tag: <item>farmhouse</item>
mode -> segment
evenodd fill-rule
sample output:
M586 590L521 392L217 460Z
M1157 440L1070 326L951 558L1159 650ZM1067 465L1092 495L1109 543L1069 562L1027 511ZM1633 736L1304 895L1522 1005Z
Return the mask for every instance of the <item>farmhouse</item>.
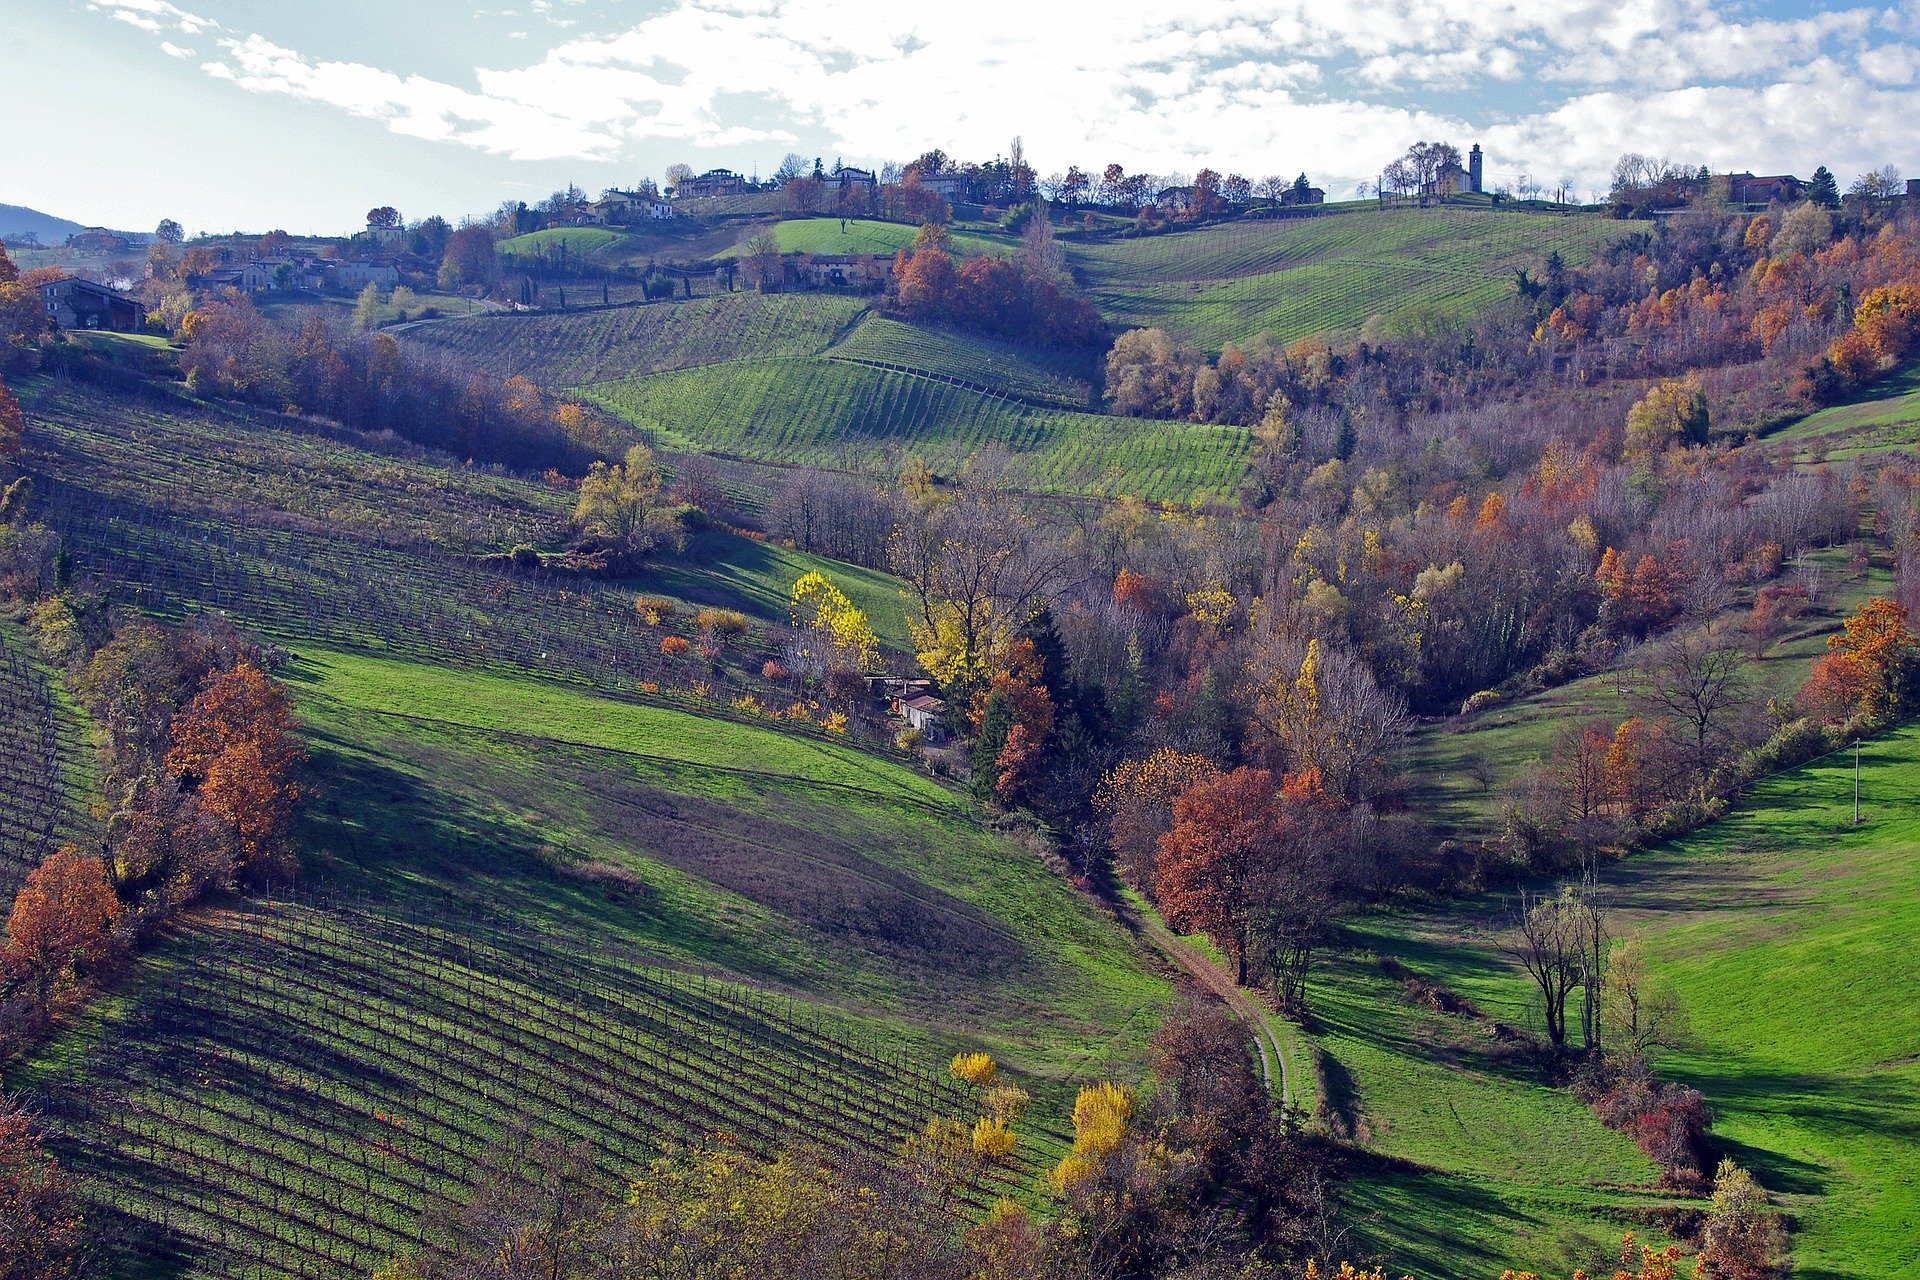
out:
M81 278L69 276L40 286L45 314L59 327L77 329L101 329L125 332L137 332L144 322L145 308L137 298Z
M837 166L832 176L840 194L845 195L855 191L870 191L877 189L878 183L876 175L871 171L856 168Z
M894 262L892 255L882 254L861 255L794 255L786 259L784 264L789 283L800 287L878 290L891 278Z
M666 220L678 216L678 211L665 201L633 193L609 190L596 202L587 206L588 220L604 225L630 225L651 220Z
M900 703L899 715L910 727L935 740L944 734L943 716L946 709L946 703L940 699L924 693L905 700Z
M1748 172L1727 175L1727 199L1734 204L1765 204L1775 202L1789 202L1797 199L1804 184L1792 175L1757 176Z
M1190 185L1166 187L1158 191L1153 199L1155 207L1172 216L1184 216L1190 212L1194 203L1195 188Z
M399 272L395 266L387 262L341 262L334 270L332 283L343 289L360 290L370 283L382 289L390 289L399 283Z
M939 195L953 204L966 200L970 196L971 182L964 174L940 174L938 175L919 175L918 180L920 187Z
M702 198L738 194L748 191L749 187L747 179L725 168L716 168L699 175L686 178L675 185L670 193L674 199Z
M90 227L69 237L65 243L68 247L86 252L101 253L115 253L127 251L131 246L127 237L101 227Z
M369 221L365 234L376 243L384 246L397 244L403 240L406 234L404 227L399 225L381 225Z
M264 292L277 287L277 267L283 264L267 261L257 261L235 266L219 267L203 274L190 277L187 281L189 287L197 290L226 288L249 294Z

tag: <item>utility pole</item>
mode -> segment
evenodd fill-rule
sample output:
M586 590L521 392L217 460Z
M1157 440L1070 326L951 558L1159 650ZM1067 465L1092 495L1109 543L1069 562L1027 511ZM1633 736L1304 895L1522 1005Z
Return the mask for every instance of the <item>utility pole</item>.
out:
M1858 825L1861 821L1860 802L1860 742L1856 737L1855 748L1854 807L1854 824Z

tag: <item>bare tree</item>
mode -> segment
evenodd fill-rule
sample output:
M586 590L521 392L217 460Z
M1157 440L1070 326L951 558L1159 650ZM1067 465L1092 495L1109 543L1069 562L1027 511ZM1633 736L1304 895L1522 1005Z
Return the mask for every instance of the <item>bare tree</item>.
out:
M1683 1045L1689 1030L1685 1010L1671 985L1657 981L1647 971L1643 948L1639 939L1629 937L1611 950L1601 991L1601 1038L1609 1055L1628 1066L1643 1064L1655 1049L1675 1050Z
M1565 1054L1568 1043L1567 1024L1569 1000L1576 991L1582 992L1581 1022L1584 1046L1589 1052L1598 1045L1599 995L1606 952L1606 926L1594 883L1589 875L1578 885L1567 885L1552 897L1521 891L1517 941L1505 949L1530 976L1542 999L1543 1021L1550 1045L1557 1054Z
M1710 778L1725 746L1736 739L1754 703L1744 668L1746 655L1716 628L1703 628L1644 647L1638 661L1639 680L1631 696L1640 708L1682 727L1689 745L1689 760L1697 796L1704 798Z

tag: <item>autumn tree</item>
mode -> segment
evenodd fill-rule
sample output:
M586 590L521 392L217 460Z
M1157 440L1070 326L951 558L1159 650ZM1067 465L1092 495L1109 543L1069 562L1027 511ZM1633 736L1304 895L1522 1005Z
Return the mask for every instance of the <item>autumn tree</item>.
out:
M1181 931L1203 931L1236 960L1236 981L1246 983L1252 905L1249 894L1250 884L1281 834L1281 812L1272 774L1243 766L1219 777L1198 782L1174 800L1172 827L1158 839L1153 878L1154 898Z
M239 837L241 867L258 867L287 854L286 841L301 787L292 774L307 756L297 737L288 692L250 661L242 660L230 669L212 674L192 701L175 718L166 764L205 810L229 824Z
M1163 746L1144 758L1123 761L1106 775L1095 792L1094 803L1104 823L1108 847L1122 880L1141 892L1152 894L1154 859L1159 839L1172 825L1175 802L1181 794L1220 775L1218 767L1204 756Z
M758 291L765 292L776 287L781 281L781 255L778 239L771 229L763 228L752 235L742 244L739 256L741 270Z
M1704 390L1696 378L1660 382L1630 408L1626 421L1624 452L1629 459L1650 459L1674 444L1697 446L1707 443L1710 417Z
M1570 998L1577 992L1583 995L1582 1022L1589 1050L1598 1046L1599 1000L1606 946L1606 927L1591 883L1569 886L1550 896L1522 891L1515 939L1506 949L1526 972L1540 995L1544 1026L1552 1049L1559 1054L1568 1048L1568 1018Z
M1769 1206L1767 1195L1748 1172L1726 1157L1716 1170L1714 1194L1703 1225L1695 1280L1768 1280L1780 1274L1786 1255L1786 1234L1778 1213Z
M805 662L815 660L856 672L870 670L877 660L878 640L866 616L828 577L812 570L797 579L790 593L789 612L794 627L802 634L804 648L798 656Z
M499 279L499 266L493 230L486 225L468 225L454 231L448 236L438 272L438 282L441 288L453 291L490 288Z
M1286 751L1289 772L1316 771L1327 794L1338 802L1356 803L1375 793L1385 782L1394 753L1400 748L1413 722L1402 697L1380 686L1362 658L1345 647L1325 646L1315 637L1301 651L1280 640L1268 638L1252 663L1257 719Z
M84 1226L72 1182L42 1146L28 1114L15 1099L0 1094L0 1280L64 1280L78 1273Z
M581 482L572 522L582 534L606 538L623 552L642 553L654 544L648 525L661 495L662 479L650 449L640 443L629 448L622 463L609 464L595 461Z
M1686 742L1696 798L1705 798L1710 778L1730 746L1738 742L1754 704L1745 670L1745 654L1713 629L1705 628L1648 645L1637 662L1639 681L1632 697L1645 714L1657 715L1675 727L1677 736Z
M1801 695L1804 701L1824 704L1836 720L1857 712L1879 720L1898 713L1912 702L1920 672L1920 641L1908 627L1901 607L1892 599L1877 596L1864 602L1853 616L1844 621L1842 632L1828 638L1829 654L1818 661Z
M14 900L8 920L4 962L9 984L30 985L41 1009L46 1007L60 984L84 977L104 959L110 947L112 926L119 914L119 904L101 862L65 845L32 871Z
M1644 1063L1654 1051L1679 1049L1688 1032L1688 1018L1672 985L1658 979L1648 972L1643 945L1638 938L1627 938L1610 952L1601 986L1600 1039L1607 1054L1630 1069Z

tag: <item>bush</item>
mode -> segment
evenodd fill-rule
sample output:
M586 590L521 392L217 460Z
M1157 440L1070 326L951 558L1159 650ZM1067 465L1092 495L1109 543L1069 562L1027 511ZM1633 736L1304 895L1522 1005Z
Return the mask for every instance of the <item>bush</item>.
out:
M789 677L789 671L782 663L777 660L770 659L763 663L761 672L763 679L773 682L783 681Z
M635 609L648 626L658 626L664 621L673 617L677 607L674 601L665 597L650 595L642 595L635 598Z
M530 545L522 544L514 546L509 554L510 565L516 572L527 573L536 571L542 567L542 559L538 551Z
M1706 1136L1711 1117L1704 1098L1698 1091L1675 1084L1660 1084L1642 1075L1619 1081L1596 1101L1593 1107L1605 1126L1627 1134L1663 1171L1663 1181L1679 1190L1696 1193L1705 1189L1709 1144Z
M924 735L917 729L909 727L902 730L895 737L894 744L899 751L910 753L916 753L924 746Z
M682 657L691 650L691 644L686 638L675 635L662 636L660 643L660 651L663 655L671 657Z
M749 621L745 614L735 610L716 608L703 608L697 612L694 619L696 626L721 638L731 638L742 634L748 629Z
M1473 694L1463 702L1459 714L1463 716L1468 716L1498 703L1502 699L1496 690L1488 689Z

